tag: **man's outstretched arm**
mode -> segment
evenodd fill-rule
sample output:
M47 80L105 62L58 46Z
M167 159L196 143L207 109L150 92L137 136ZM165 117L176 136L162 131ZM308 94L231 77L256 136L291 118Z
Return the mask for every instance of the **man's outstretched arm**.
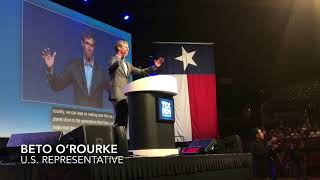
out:
M157 70L158 70L158 69L162 64L163 62L164 64L164 59L161 57L156 60L154 60L154 65L150 67L143 69L142 69L132 66L132 74L138 75L136 74L142 75L149 74Z

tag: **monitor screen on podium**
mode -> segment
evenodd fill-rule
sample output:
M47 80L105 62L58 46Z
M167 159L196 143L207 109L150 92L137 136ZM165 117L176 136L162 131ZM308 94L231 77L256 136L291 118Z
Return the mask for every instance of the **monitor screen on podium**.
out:
M174 100L169 98L158 98L158 120L164 122L173 122L175 121L174 106Z

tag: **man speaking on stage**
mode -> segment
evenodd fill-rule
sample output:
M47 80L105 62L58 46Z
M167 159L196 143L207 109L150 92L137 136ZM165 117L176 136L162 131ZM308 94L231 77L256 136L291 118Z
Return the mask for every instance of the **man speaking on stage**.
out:
M123 126L127 127L128 115L128 105L127 98L123 92L124 88L128 83L130 74L141 75L148 74L158 69L165 60L161 57L154 61L154 66L143 69L138 68L129 63L125 59L129 51L128 42L123 40L118 40L115 46L115 50L116 54L110 58L107 64L107 68L109 75L109 87L110 85L109 94L109 99L112 103L114 107L116 115L114 126Z

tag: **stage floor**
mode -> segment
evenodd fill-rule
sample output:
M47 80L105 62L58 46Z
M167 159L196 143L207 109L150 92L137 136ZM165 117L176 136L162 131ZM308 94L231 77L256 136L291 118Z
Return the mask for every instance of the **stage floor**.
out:
M82 180L112 180L147 179L165 179L167 180L174 179L192 180L199 179L252 179L252 158L251 154L243 153L241 154L230 154L192 155L160 157L133 157L125 158L123 164L95 164L81 165L57 164L53 165L43 164L30 165L16 164L1 164L0 169L1 179L10 180L56 180L69 180L73 179Z

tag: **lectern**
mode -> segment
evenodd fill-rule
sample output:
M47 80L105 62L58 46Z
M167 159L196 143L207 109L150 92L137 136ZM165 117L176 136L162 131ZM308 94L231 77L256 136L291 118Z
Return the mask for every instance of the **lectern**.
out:
M175 150L174 131L174 102L173 98L177 93L177 83L174 76L166 75L157 75L143 78L132 82L125 87L124 94L128 96L129 116L129 133L130 141L132 145L131 150L142 150L139 152L147 152L147 154L143 153L143 155L149 155L150 150L152 150L151 155L159 154L175 154L176 151L169 151L171 150Z

